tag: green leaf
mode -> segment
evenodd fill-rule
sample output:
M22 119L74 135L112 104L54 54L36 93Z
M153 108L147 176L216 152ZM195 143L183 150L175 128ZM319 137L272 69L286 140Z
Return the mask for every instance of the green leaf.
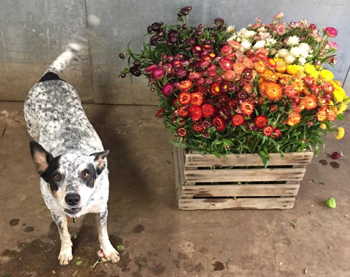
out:
M305 274L307 274L308 270L306 267L303 272Z
M229 265L232 261L233 260L229 259L226 261L226 267L230 266Z
M74 277L77 275L78 271L77 269L72 275Z
M118 245L117 248L118 251L124 251L125 248L124 245Z
M81 265L83 262L84 261L78 260L76 263L77 266Z
M145 262L139 262L139 266L144 268L147 267L147 263Z
M181 148L187 148L187 145L182 143L177 142L172 140L170 140L170 144L171 143L175 146Z
M294 227L292 228L295 228L297 227L297 223L296 220L292 220L291 222L290 220L290 224Z
M73 235L73 239L76 239L77 238L77 234L76 233Z
M314 180L310 181L316 184L326 185L325 184L325 183L321 181Z

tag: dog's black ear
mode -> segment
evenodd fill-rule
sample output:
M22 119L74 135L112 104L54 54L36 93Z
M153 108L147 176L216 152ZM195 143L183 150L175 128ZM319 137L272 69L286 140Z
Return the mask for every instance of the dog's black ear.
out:
M53 156L44 149L40 144L35 141L30 141L30 148L32 159L36 167L37 172L41 175L48 167L49 163L53 158Z
M91 154L91 156L95 156L94 161L96 167L96 171L97 175L101 174L101 173L106 166L106 157L108 156L109 152L109 150L104 150L106 151L103 151Z

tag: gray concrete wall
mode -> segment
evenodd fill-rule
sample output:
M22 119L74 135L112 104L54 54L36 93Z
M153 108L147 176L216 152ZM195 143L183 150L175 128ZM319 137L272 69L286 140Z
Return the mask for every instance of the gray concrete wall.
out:
M222 17L230 24L241 28L254 21L257 16L269 23L273 15L280 11L284 12L286 22L305 18L319 27L332 26L338 29L339 33L335 41L339 44L338 63L333 70L336 77L343 82L350 63L350 30L349 26L350 2L346 0L331 0L287 1L273 0L269 1L239 0L235 1L215 0L174 1L168 0L98 0L0 0L0 100L24 100L26 93L68 42L87 26L86 15L95 14L102 20L95 33L86 44L88 50L82 56L83 60L66 71L63 77L77 88L83 101L100 103L152 105L157 103L156 95L147 89L147 81L142 78L134 78L132 85L129 79L118 79L117 76L121 68L126 65L118 58L118 53L124 50L129 41L132 41L132 50L139 50L147 26L156 21L161 21L175 25L177 10L186 5L192 5L193 9L190 19L190 24L196 25L200 23L211 25L215 17ZM350 95L350 82L348 78L344 87Z

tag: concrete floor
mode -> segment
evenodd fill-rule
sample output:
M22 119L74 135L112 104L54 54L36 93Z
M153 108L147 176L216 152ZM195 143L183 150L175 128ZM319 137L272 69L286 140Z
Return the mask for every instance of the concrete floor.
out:
M349 181L350 135L338 142L331 138L326 138L327 145L326 153L341 150L345 156L336 162L322 153L309 165L294 208L290 210L240 210L218 211L177 211L175 203L174 178L172 146L168 141L173 136L164 130L161 122L154 117L156 107L85 105L86 112L101 137L106 149L110 149L109 163L110 173L109 230L112 243L116 246L122 243L125 247L119 264L98 264L94 270L89 267L97 260L96 252L98 248L97 231L94 225L92 216L86 216L69 225L71 234L77 234L74 244L74 259L68 267L61 267L57 260L60 245L58 232L44 203L39 190L39 179L30 158L28 145L29 137L27 133L22 111L23 103L0 103L0 201L1 205L0 220L0 276L72 276L74 272L78 276L218 276L258 277L262 276L291 277L295 276L342 277L350 276L350 186ZM337 199L337 209L325 207L324 200L332 196ZM297 221L297 228L291 227L290 220ZM326 185L311 183L313 179L321 181ZM148 263L144 269L139 266L140 261ZM76 266L78 256L83 263ZM345 127L350 130L349 120Z

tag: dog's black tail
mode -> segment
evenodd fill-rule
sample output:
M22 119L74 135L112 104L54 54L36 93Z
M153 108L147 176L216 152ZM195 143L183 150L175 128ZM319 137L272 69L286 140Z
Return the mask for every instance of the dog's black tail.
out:
M70 64L73 59L77 59L78 53L81 51L82 47L80 44L76 43L70 43L67 47L65 51L59 55L55 61L51 64L44 74L44 76L48 73L53 73L57 75L58 75Z

